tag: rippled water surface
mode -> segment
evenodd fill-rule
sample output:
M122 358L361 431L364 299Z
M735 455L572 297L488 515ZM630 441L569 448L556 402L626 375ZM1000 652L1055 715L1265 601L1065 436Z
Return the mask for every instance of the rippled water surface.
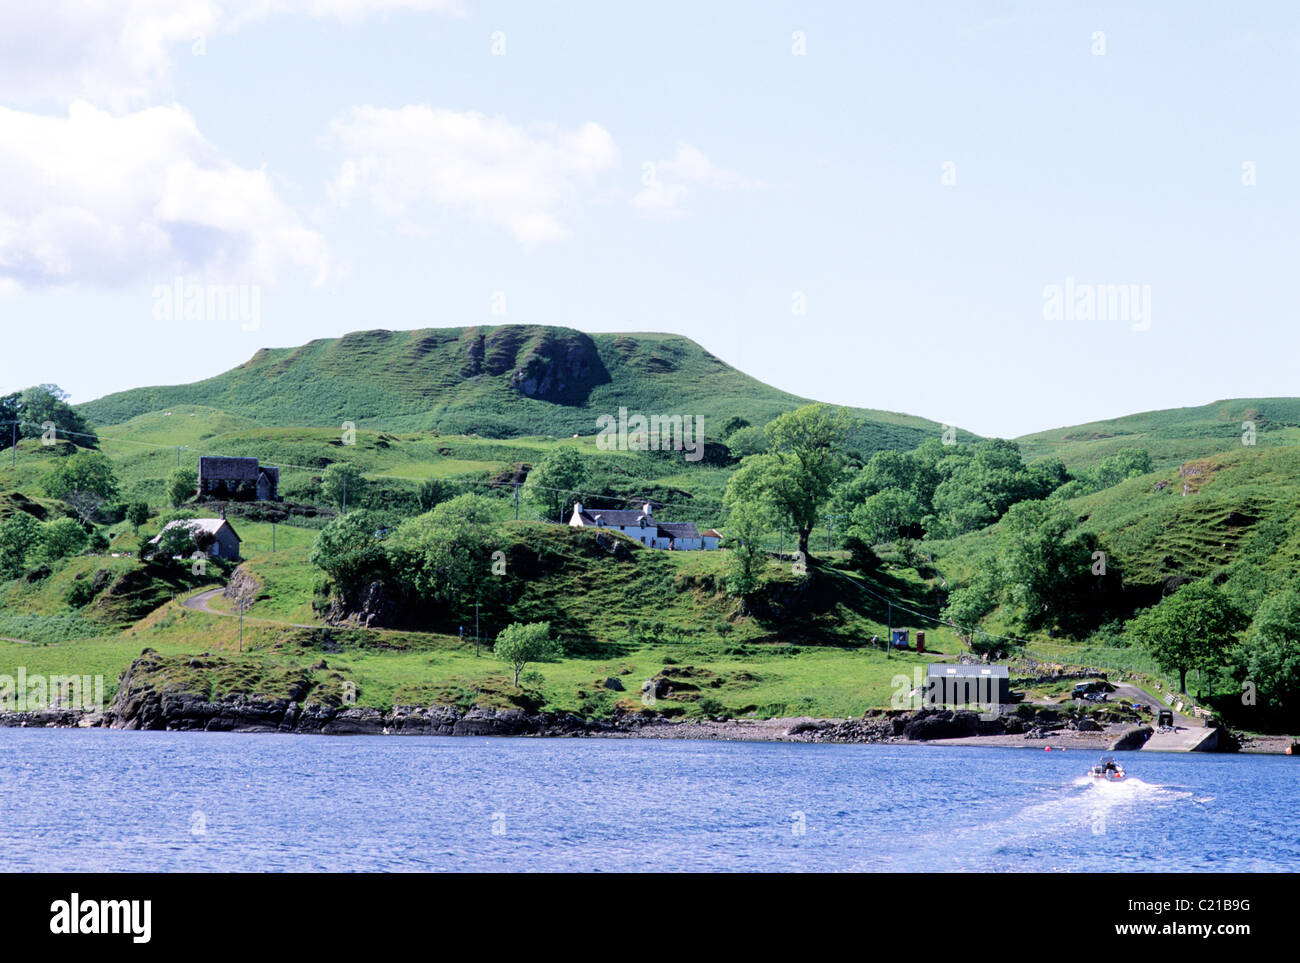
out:
M915 746L860 746L636 740L336 737L0 729L0 832L7 870L510 870L726 870L1029 870L1204 871L1300 869L1295 795L1300 762L1288 757L1134 753L1123 756L1132 778L1121 784L1091 786L1082 776L1094 759L1082 752Z

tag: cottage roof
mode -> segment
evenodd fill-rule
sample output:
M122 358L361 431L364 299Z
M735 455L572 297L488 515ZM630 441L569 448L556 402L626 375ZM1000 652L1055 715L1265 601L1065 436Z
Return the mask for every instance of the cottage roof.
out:
M150 540L150 544L158 543L163 533L178 526L184 526L196 534L203 532L216 536L224 528L228 528L238 540L239 536L225 518L206 519L180 519L169 522L157 536Z
M661 522L654 519L650 513L651 507L648 503L640 510L627 510L596 508L584 508L579 502L575 507L575 512L584 525L596 526L601 524L612 527L631 528L640 527L643 519L647 528L653 528L657 537L673 538L700 538L694 522Z
M584 523L588 525L596 525L598 516L602 519L605 525L617 527L628 527L639 526L641 517L647 517L647 524L654 524L653 520L643 512L638 510L594 509L582 508L579 514Z
M657 526L659 534L673 538L698 538L699 534L693 522L679 522L675 523L659 522Z
M201 456L199 460L199 473L201 478L208 480L217 480L255 482L259 475L259 462L258 458Z

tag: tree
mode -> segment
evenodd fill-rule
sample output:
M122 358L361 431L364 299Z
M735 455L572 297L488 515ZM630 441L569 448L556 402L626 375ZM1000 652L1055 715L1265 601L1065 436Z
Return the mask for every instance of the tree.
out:
M810 534L841 475L844 462L843 447L850 423L843 412L826 405L809 405L781 415L765 427L771 452L746 457L729 483L729 495L733 490L736 496L762 501L779 525L787 525L797 533L798 549L807 560Z
M748 427L752 424L746 419L739 416L731 416L723 425L720 432L719 437L727 441L733 433L742 428Z
M1186 674L1194 668L1212 672L1224 667L1228 653L1246 622L1244 614L1206 579L1185 586L1133 619L1128 630L1136 640L1150 650L1158 665L1164 670L1178 672L1180 692L1186 693Z
M346 511L347 504L359 505L366 484L362 471L353 464L338 462L327 466L322 478L322 493L329 503L339 505L342 511Z
M1245 679L1254 684L1268 711L1279 718L1293 718L1300 705L1300 594L1289 588L1270 597L1259 608L1245 636L1243 648Z
M197 474L194 470L185 468L176 468L168 476L166 487L168 498L173 508L178 508L197 495L198 479Z
M561 657L563 652L559 642L551 637L551 626L549 622L513 623L500 632L494 644L494 655L514 668L514 685L518 687L520 671L530 663L556 661Z
M43 488L52 497L67 501L78 495L95 497L101 501L117 497L117 481L109 459L99 452L80 451L62 461L43 477Z
M726 444L730 455L734 458L739 459L766 451L769 443L766 433L762 428L755 426L744 426L735 431L726 438Z
M1153 461L1148 451L1140 448L1125 448L1101 461L1086 477L1096 491L1107 488L1127 479L1150 473L1153 469Z
M868 545L872 545L891 540L903 541L906 531L920 522L922 515L921 507L914 495L904 490L891 487L870 496L852 511L849 521L849 533Z
M1014 442L998 439L987 439L970 446L958 446L936 466L943 479L934 490L932 505L943 535L951 537L981 528L998 520L1012 505L1025 500L1042 498L1049 493L1054 480L1053 469L1047 467L1037 472L1030 471L1023 463L1018 445Z
M375 513L363 509L335 518L320 532L309 558L310 562L324 570L345 595L370 582L382 578L388 571L387 557L382 541L382 521Z
M1098 562L1098 541L1093 533L1075 531L1075 515L1061 502L1054 499L1023 501L1008 509L1002 526L999 565L1005 600L1016 610L1018 623L1025 629L1049 628L1058 625L1077 636L1101 619L1120 590L1120 572L1113 559L1104 573L1095 570Z
M942 613L943 618L954 625L959 638L964 639L969 647L973 643L977 625L981 619L996 607L999 595L996 570L993 564L984 564L969 584L951 592Z
M580 454L573 448L561 447L548 454L530 471L523 487L523 495L547 521L563 521L571 513L572 505L579 500L578 491L588 480L587 468Z
M727 586L729 593L742 599L751 596L761 587L763 570L766 565L766 554L760 542L770 523L759 506L749 502L741 502L732 506L724 530L722 545L729 553L727 564Z
M39 555L40 561L51 562L79 554L86 547L87 535L79 523L70 518L62 518L42 524L41 529Z
M439 504L447 501L455 496L454 487L447 481L435 478L426 480L420 483L417 493L417 501L422 512L428 512Z
M9 395L0 400L0 420L19 420L18 438L33 438L42 436L45 430L43 425L53 423L67 441L84 448L95 447L98 443L97 437L86 421L67 402L68 395L55 384L44 384L29 388L20 394ZM0 447L9 447L12 440L12 431L0 432Z
M485 574L490 568L495 501L485 496L467 493L440 504L429 512L403 522L386 542L389 563L395 579L406 592L426 603L444 606L452 616L466 616L479 596Z
M0 521L0 578L9 579L18 577L25 569L26 561L29 555L34 555L41 543L41 525L30 515L24 512L20 512Z
M141 502L137 501L130 504L127 509L126 515L126 519L132 526L134 534L138 536L140 527L147 522L151 514L149 505L145 502Z
M183 558L193 554L198 548L195 537L195 530L189 525L182 522L163 529L151 553L151 557L156 560L168 561L178 557Z

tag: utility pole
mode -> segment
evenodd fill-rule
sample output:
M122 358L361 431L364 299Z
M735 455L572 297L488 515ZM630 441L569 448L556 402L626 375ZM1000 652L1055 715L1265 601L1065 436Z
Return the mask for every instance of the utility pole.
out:
M276 526L275 522L272 522L272 552L275 553L276 549Z
M479 632L479 602L476 600L475 609L475 654L477 659L479 653L479 643L480 639Z
M176 467L179 468L180 466L180 450L181 452L180 446L176 446Z
M12 430L11 467L16 468L17 436L17 431L18 423L16 420L12 422Z
M885 641L886 653L887 659L890 655L890 650L892 646L892 601L887 602L888 610L888 625L887 636Z
M346 514L346 474L343 478L342 503L342 514Z
M519 504L519 484L517 480L513 483L514 491L514 520L518 522Z

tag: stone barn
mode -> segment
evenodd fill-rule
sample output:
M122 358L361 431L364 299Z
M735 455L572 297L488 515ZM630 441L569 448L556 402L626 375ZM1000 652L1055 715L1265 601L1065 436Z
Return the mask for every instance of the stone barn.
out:
M252 501L278 501L279 472L277 467L259 465L258 458L205 456L199 458L198 487L198 497L225 500Z

